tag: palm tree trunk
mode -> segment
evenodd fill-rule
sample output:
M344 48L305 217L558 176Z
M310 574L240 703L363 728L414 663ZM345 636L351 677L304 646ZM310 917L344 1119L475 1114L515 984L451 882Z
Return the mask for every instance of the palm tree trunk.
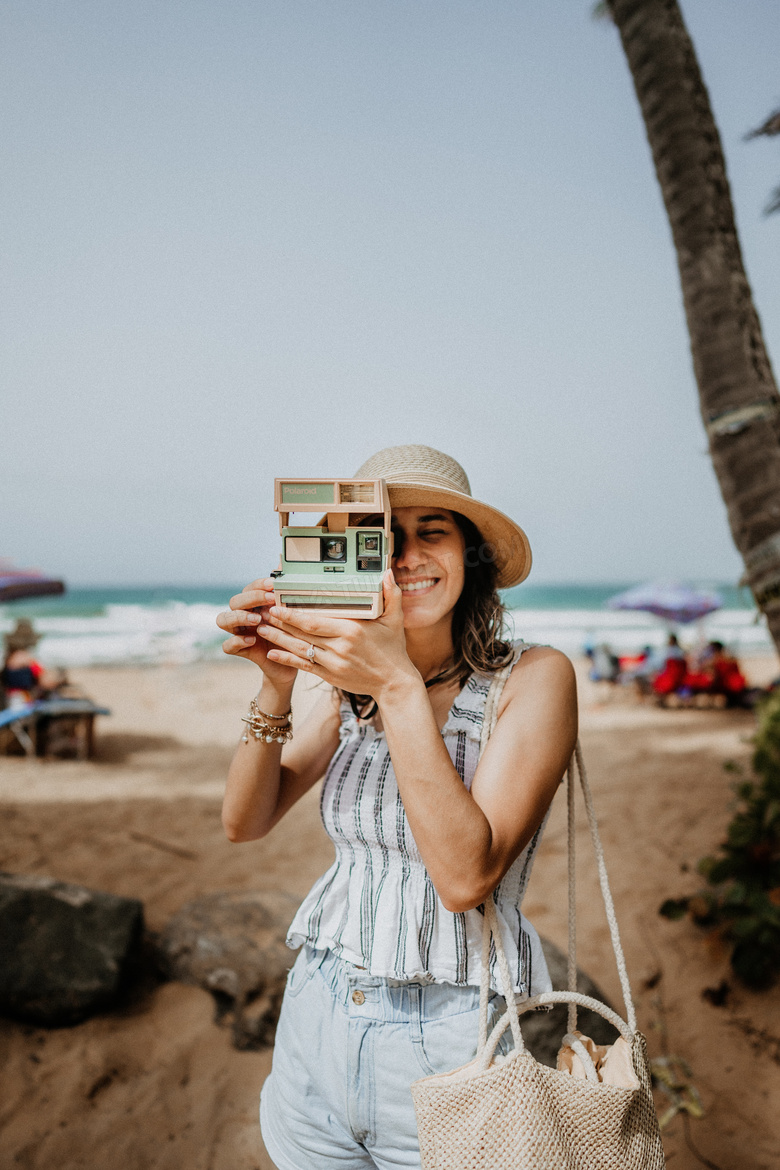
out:
M745 577L767 619L774 641L780 652L780 399L741 256L722 147L694 49L676 0L607 0L609 11L619 31L639 101L676 248L695 373L712 460L727 510L732 535L746 565Z

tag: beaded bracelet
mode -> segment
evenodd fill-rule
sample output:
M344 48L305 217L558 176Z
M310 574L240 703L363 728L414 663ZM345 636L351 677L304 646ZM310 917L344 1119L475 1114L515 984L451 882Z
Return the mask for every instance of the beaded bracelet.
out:
M263 711L257 706L256 699L252 699L249 711L241 720L247 724L247 729L242 737L242 743L248 743L250 732L257 741L264 740L267 744L275 741L281 744L291 741L293 737L292 720L292 714L291 710L282 715L272 715ZM285 721L281 723L270 724L268 720Z

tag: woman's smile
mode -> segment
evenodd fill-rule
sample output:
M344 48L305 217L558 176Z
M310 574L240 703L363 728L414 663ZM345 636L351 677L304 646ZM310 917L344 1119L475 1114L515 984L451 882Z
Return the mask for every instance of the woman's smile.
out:
M426 577L413 580L397 580L397 583L405 596L412 595L417 595L423 593L428 593L438 584L439 578L433 577Z

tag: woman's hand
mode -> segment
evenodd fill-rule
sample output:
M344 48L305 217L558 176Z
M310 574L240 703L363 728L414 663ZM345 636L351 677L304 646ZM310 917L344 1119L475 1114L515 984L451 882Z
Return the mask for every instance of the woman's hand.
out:
M264 620L256 629L258 640L267 642L266 660L286 669L303 670L313 673L335 687L356 694L367 694L380 701L383 692L399 683L411 680L420 681L420 675L407 655L401 591L389 569L383 579L384 612L381 617L368 621L328 617L275 606L264 613ZM307 656L310 646L314 646L314 661Z
M273 590L274 578L269 578L254 580L239 594L230 599L229 610L218 614L216 621L218 626L231 636L221 646L226 654L239 656L255 663L273 685L281 690L292 688L297 672L296 667L269 659L267 652L269 646L265 638L257 636L258 627L268 616L268 611L275 601Z

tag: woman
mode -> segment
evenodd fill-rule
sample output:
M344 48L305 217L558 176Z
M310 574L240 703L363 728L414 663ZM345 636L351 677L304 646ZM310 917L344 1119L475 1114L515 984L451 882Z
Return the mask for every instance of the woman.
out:
M14 628L4 636L4 658L0 676L0 706L5 705L12 708L25 706L42 693L57 686L62 680L60 673L48 671L33 656L31 652L42 637L36 633L29 619L19 619ZM5 704L1 701L4 695Z
M262 837L323 775L322 818L336 848L336 862L306 897L290 929L288 943L302 948L288 981L277 1035L272 1072L262 1091L261 1122L266 1148L280 1170L420 1167L410 1082L464 1064L476 1054L482 916L476 908L493 893L517 995L536 994L551 987L537 935L519 909L545 815L576 741L576 687L570 662L558 651L501 640L503 610L495 589L523 581L530 568L530 550L523 530L497 510L472 498L466 473L454 460L428 447L387 448L361 466L355 477L384 478L389 486L394 537L393 569L385 575L383 617L372 621L353 621L285 610L274 605L272 578L254 581L217 621L230 636L223 649L257 663L264 677L251 716L254 730L240 743L229 772L222 819L229 839L242 842ZM329 685L293 742L285 746L293 684L299 669L316 675ZM515 664L504 688L495 730L477 767L483 706L494 670L511 661Z

